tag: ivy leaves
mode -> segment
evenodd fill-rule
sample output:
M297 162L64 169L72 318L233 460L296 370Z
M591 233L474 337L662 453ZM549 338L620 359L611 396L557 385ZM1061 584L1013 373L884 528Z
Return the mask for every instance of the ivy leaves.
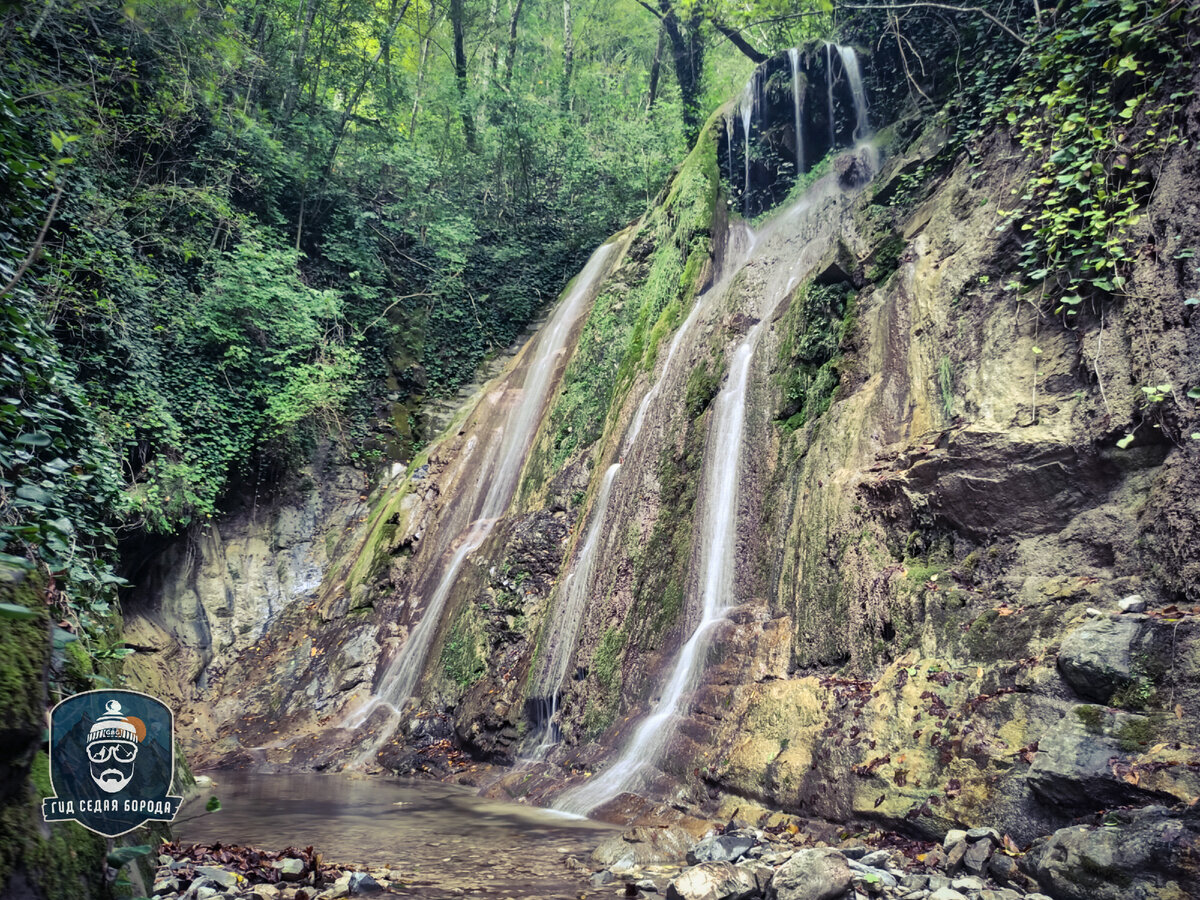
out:
M1044 160L1019 195L1018 207L1000 214L1015 223L1026 240L1019 259L1028 286L1056 298L1055 314L1075 316L1087 296L1121 294L1126 287L1126 270L1133 259L1129 233L1139 218L1151 186L1147 162L1180 139L1172 125L1180 98L1168 97L1170 80L1184 70L1179 51L1178 18L1170 14L1175 5L1162 1L1146 6L1126 1L1091 0L1073 11L1058 30L1043 32L1032 45L1037 57L1000 95L989 111L992 118L1007 121L1025 151Z

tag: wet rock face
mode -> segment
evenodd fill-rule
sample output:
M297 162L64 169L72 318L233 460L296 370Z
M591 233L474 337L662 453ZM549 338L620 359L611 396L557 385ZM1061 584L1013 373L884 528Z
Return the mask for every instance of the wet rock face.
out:
M1129 684L1133 677L1133 652L1143 628L1140 622L1131 619L1105 617L1092 620L1066 634L1058 654L1058 666L1063 676L1082 698L1106 704L1115 693Z

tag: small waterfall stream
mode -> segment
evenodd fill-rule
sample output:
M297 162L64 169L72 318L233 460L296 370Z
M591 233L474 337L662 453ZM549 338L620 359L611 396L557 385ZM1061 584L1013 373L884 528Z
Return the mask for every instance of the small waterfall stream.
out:
M543 699L542 727L533 758L541 760L558 739L554 720L560 695L569 667L592 588L600 540L608 520L614 487L624 459L636 445L644 424L647 412L660 390L684 337L688 334L702 307L702 302L697 301L673 338L660 374L638 405L620 449L617 462L609 465L594 504L592 517L578 558L564 582L564 600L557 605L545 642L546 660L534 685L533 694Z
M358 728L379 705L390 709L395 716L413 694L437 632L444 607L467 557L481 546L512 499L531 443L554 381L556 357L566 351L570 335L602 276L607 272L609 259L618 244L614 242L601 246L592 256L537 338L516 406L507 420L488 488L476 518L456 542L457 548L446 563L436 587L408 639L377 679L375 695L347 718L343 727ZM372 746L360 759L374 751Z
M830 42L825 42L826 60L827 111L829 133L830 149L837 146L834 106L834 88L835 80L833 72L833 49L834 45Z
M751 126L757 92L757 72L751 77L739 106L739 112L742 124L744 143L744 153L745 165L743 195L743 215L749 218L750 180L750 142Z
M870 134L866 94L857 54L853 48L846 46L836 46L850 85L855 113L856 121L853 137L855 142L865 139Z
M787 51L791 68L794 117L796 164L796 177L798 178L805 172L805 160L802 127L802 100L800 80L800 48L791 48Z

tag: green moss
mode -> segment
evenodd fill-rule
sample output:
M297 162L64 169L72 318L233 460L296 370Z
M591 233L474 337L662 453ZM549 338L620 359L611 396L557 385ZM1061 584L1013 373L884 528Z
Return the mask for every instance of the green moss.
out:
M808 281L799 288L781 323L782 338L779 349L779 366L775 379L781 394L781 405L775 417L790 431L795 430L828 411L840 381L840 357L837 350L854 328L854 303L845 286L824 286Z
M1151 719L1147 717L1138 717L1130 719L1120 726L1116 732L1119 748L1124 752L1130 753L1143 751L1149 747L1156 739L1157 732Z
M685 399L685 408L689 417L693 419L698 418L708 407L719 391L721 375L721 368L719 364L711 371L707 362L703 361L694 367L690 373L687 381Z
M715 140L710 130L705 132L670 183L663 202L654 206L633 238L621 268L618 286L600 294L588 315L577 346L564 375L561 392L548 415L548 435L534 452L521 490L527 495L539 491L572 456L591 446L619 425L622 403L639 373L653 368L661 341L681 322L697 291L700 276L710 256L710 235L719 185Z
M899 234L893 234L882 242L875 251L873 265L867 273L867 280L876 283L884 282L897 269L899 259L906 245L904 238Z
M591 668L598 681L606 688L617 686L619 668L627 638L625 631L609 627L602 637L593 656Z
M486 672L486 662L479 650L479 633L468 611L469 607L465 607L452 626L442 650L441 663L446 676L460 687L465 689L477 682Z
M23 606L37 613L31 620L8 619L0 627L0 761L0 775L16 789L0 808L0 893L7 895L6 888L18 870L37 896L66 900L81 900L111 896L104 879L105 840L72 822L48 825L41 820L41 798L52 795L47 755L38 749L44 723L45 675L50 655L49 620L39 579L7 567L0 574L0 601ZM91 661L83 647L70 643L65 661L80 676L92 674Z
M1088 705L1081 705L1075 709L1075 715L1082 722L1089 733L1096 734L1103 734L1105 716L1104 712L1100 707Z

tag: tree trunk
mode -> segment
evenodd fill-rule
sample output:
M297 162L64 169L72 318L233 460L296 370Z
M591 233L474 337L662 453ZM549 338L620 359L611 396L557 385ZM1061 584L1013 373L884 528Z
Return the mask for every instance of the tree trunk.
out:
M349 101L344 108L337 127L334 133L334 138L325 171L331 172L339 148L349 120L355 111L372 73L375 67L383 56L391 41L412 0L406 0L397 15L396 10L397 0L393 0L389 14L392 18L388 25L388 29L375 56L365 67L361 78Z
M714 18L710 20L715 28L746 56L757 65L766 61L769 57L752 46L739 32L720 22Z
M299 97L309 34L317 11L317 5L316 0L305 0L299 14L301 29L300 38L292 62L292 77L283 101L280 119L281 123L286 123L290 120Z
M652 108L657 98L659 82L661 74L661 64L665 30L660 26L655 50L650 70L649 83L649 96L647 106L648 110Z
M505 70L505 85L506 89L510 87L513 73L516 51L518 22L524 0L516 0L510 20Z
M467 102L467 63L464 43L463 0L450 0L450 12L453 35L454 67L464 134L467 149L474 154L476 150L475 127L473 118Z
M560 110L566 112L570 106L570 85L573 67L574 46L572 28L570 0L563 0L564 39L563 44L563 70L560 88Z
M683 122L686 141L690 143L698 136L701 123L699 103L704 57L704 48L700 28L700 15L698 11L689 12L685 20L680 20L669 0L659 0L663 27L671 44L674 68L681 93Z

